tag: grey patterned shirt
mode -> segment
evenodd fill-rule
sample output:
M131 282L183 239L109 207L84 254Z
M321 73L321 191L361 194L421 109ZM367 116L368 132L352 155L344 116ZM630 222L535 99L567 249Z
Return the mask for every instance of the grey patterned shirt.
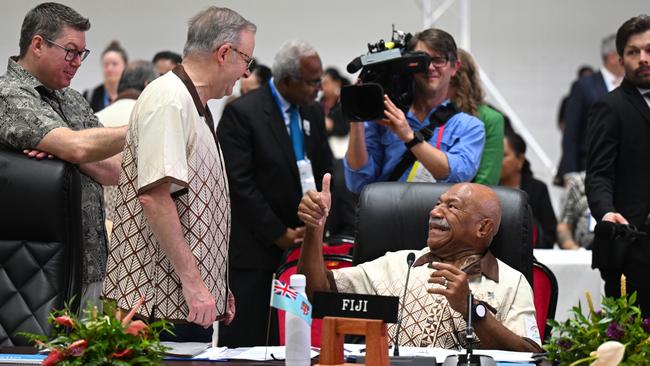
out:
M590 220L592 220L585 190L585 181L586 173L584 172L569 174L566 185L566 197L560 218L560 222L570 224L573 230L572 234L575 242L582 247L589 248L594 238L594 234L590 227Z
M76 91L70 88L52 91L47 88L16 62L17 58L13 57L8 60L7 72L0 79L0 147L16 149L34 149L43 137L55 128L64 127L76 130L98 127L102 127L86 100ZM107 242L104 223L103 202L103 190L100 184L82 173L81 178L82 219L84 252L83 261L83 284L104 280L107 254Z

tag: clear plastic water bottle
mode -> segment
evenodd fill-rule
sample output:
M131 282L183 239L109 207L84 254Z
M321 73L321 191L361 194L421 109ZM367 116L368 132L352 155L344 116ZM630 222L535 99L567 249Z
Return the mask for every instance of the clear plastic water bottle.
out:
M311 344L311 330L309 325L301 318L287 311L285 317L285 332L286 356L285 365L290 366L307 366L311 364L310 350ZM290 277L290 285L292 289L306 297L305 293L306 279L304 275L300 274L295 274Z

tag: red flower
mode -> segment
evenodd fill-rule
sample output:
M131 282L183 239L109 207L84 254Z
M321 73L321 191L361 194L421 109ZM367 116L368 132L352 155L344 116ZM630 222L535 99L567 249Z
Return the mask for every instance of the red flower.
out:
M42 366L51 366L55 365L64 358L64 353L57 349L53 349L49 354L47 358L43 361Z
M112 357L115 358L128 357L132 352L132 350L127 348L120 352L116 352L112 354Z
M61 316L59 316L55 318L55 322L59 324L60 325L70 328L74 327L74 322L69 316L65 315Z
M130 323L125 329L125 333L130 334L137 336L141 333L145 333L148 328L148 327L145 323L140 320L135 320Z
M74 357L77 357L81 355L87 347L88 346L88 342L84 339L80 339L70 344L66 350L66 353Z

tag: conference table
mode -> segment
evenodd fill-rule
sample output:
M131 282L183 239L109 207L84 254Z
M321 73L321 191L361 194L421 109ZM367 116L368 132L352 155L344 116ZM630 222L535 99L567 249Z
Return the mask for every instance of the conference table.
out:
M554 274L558 283L558 302L555 316L555 320L560 321L564 321L570 317L570 310L580 302L582 306L584 315L587 315L588 309L585 293L589 291L595 307L598 308L601 302L601 298L604 294L603 287L603 283L599 271L591 268L591 251L583 249L575 250L547 249L534 249L534 257L541 263L547 266Z

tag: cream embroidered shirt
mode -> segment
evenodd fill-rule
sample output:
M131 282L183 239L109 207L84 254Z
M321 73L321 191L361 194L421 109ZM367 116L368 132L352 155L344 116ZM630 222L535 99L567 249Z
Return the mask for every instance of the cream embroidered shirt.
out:
M116 218L111 239L104 292L105 297L116 300L120 308L131 309L142 295L146 302L139 312L141 316L177 320L184 320L188 314L188 308L182 293L181 283L172 266L150 229L137 195L165 182L171 182L171 190L186 242L194 256L203 281L216 300L217 314L225 316L227 305L227 264L230 229L230 204L227 179L221 152L210 124L212 120L209 110L202 105L191 81L180 65L174 71L159 77L144 90L137 102L132 113L123 158L116 209Z
M357 293L400 297L400 304L404 307L404 316L400 338L400 345L422 347L439 347L449 349L460 349L465 347L466 323L461 314L452 309L444 296L427 293L427 289L434 285L427 282L434 270L427 265L412 266L405 303L402 299L408 267L406 261L408 254L414 252L417 259L428 254L430 248L425 248L419 251L408 250L389 253L373 261L364 263L357 266L333 270L332 274L338 291L344 293ZM469 281L469 286L476 299L487 303L496 310L495 318L511 331L520 336L532 339L539 344L541 343L536 321L532 290L524 275L495 258L498 265L498 281L488 278L484 273ZM396 324L389 324L388 331L392 342L395 336Z

